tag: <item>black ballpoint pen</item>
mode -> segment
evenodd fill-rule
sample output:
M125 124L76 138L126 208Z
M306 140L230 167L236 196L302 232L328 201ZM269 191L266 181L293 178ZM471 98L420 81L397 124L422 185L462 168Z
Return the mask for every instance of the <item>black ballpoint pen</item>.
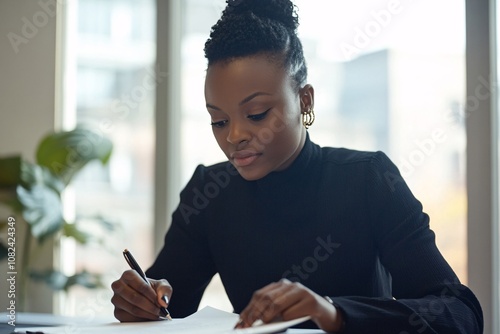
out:
M125 259L132 269L138 272L138 273L147 284L151 286L151 285L147 278L145 274L135 259L132 255L128 250L129 249L125 249L123 252ZM164 307L160 307L160 317L165 319L172 320L172 319L168 310ZM163 299L166 303L166 300L164 296Z

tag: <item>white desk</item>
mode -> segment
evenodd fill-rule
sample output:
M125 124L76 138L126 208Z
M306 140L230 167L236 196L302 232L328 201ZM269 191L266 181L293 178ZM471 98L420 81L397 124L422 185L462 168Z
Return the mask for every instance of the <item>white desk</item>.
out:
M5 311L0 314L0 334L9 334L18 328L52 326L56 326L68 324L84 325L88 324L88 319L84 319L73 317L60 316L52 314L17 312L15 315L15 326L9 325L8 323L11 319ZM115 321L114 317L110 316L111 317L101 317L92 320L92 323L99 324L109 323Z
M71 317L59 316L51 314L27 313L17 313L16 318L15 327L8 324L9 318L7 313L3 312L0 316L2 320L0 323L0 334L9 334L13 332L20 332L20 328L36 328L54 326L69 326L65 328L72 330L69 332L80 333L87 333L86 329L90 326L98 326L102 325L107 327L114 326L109 324L117 322L115 318L110 316L90 319ZM326 333L320 330L308 329L289 329L285 332L288 334L323 334ZM138 323L128 327L127 328L127 333L132 332L143 333L144 328L140 325L148 323ZM137 331L132 330L134 325L137 325ZM89 330L89 332L95 333L95 327L93 330ZM185 332L185 334L189 334L189 332Z

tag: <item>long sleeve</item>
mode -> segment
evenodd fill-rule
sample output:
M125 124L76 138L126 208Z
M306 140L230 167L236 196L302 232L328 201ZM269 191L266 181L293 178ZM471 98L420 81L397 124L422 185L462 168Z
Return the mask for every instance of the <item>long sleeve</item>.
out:
M396 334L450 333L479 334L484 330L481 307L470 289L460 283L456 275L436 247L435 238L421 204L412 194L393 163L382 153L362 152L343 149L321 148L307 139L304 149L288 169L272 173L257 181L245 181L228 162L206 167L200 165L181 194L180 203L172 217L172 224L165 238L165 244L153 266L146 272L150 278L167 278L174 290L169 309L174 317L184 317L196 311L203 293L213 275L218 271L235 312L242 312L255 291L282 278L299 282L318 294L330 296L344 315L346 322L345 333ZM305 327L315 327L310 322Z
M372 159L366 182L366 201L372 223L372 230L381 263L390 273L392 280L392 293L394 298L376 298L349 296L331 298L343 314L346 322L345 333L382 333L386 334L433 333L447 333L478 334L483 332L483 321L481 308L476 298L468 288L460 283L456 275L442 256L436 246L434 233L429 229L429 218L422 210L421 204L414 198L397 169L383 153L377 153Z
M173 294L170 301L169 310L173 317L180 318L187 316L196 311L204 291L216 271L211 257L206 238L203 206L206 204L198 191L203 187L205 175L203 166L198 166L192 178L181 193L179 205L172 216L172 224L165 237L164 246L151 268L147 270L146 275L151 278L158 279L167 279L173 288Z

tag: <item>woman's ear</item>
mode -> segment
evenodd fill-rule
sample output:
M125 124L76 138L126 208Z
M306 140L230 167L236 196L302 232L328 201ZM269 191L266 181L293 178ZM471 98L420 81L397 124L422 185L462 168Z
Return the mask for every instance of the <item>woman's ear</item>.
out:
M304 112L308 110L313 110L314 108L314 89L312 85L308 84L307 84L299 90L300 103L301 107L301 112Z

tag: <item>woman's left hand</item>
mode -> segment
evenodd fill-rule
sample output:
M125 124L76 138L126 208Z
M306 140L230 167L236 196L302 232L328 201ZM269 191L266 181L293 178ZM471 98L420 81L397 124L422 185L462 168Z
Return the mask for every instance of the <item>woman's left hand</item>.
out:
M253 295L251 300L245 309L241 312L239 321L236 328L243 328L250 327L255 321L260 319L263 323L268 323L275 320L281 320L285 321L307 316L311 316L311 320L315 322L322 330L329 332L340 331L343 320L341 315L333 305L328 302L325 298L315 293L301 284L282 279L278 282L272 283L257 291Z

